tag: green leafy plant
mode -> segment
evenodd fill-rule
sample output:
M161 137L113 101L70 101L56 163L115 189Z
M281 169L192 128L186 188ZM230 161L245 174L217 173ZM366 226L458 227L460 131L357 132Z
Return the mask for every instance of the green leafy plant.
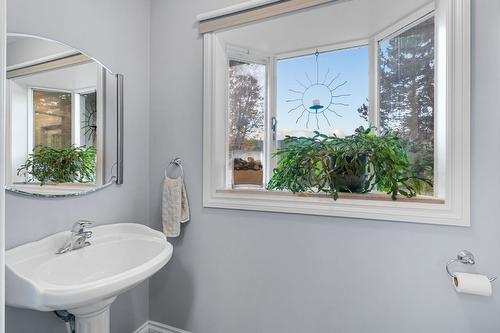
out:
M96 162L96 149L93 147L82 147L70 146L62 148L56 148L40 145L34 148L33 153L28 155L28 158L24 164L19 167L16 174L25 176L27 182L33 182L38 181L42 185L49 183L88 183L95 182Z
M288 190L294 193L301 192L309 192L328 193L337 201L340 192L353 192L366 193L376 189L389 195L395 200L399 194L408 197L413 197L419 194L424 183L433 186L430 180L418 177L408 158L408 151L397 135L389 133L378 135L372 133L372 128L365 129L361 127L352 135L341 138L334 136L328 136L315 131L313 137L285 137L286 146L274 153L272 157L280 159L267 186L268 190ZM353 178L361 186L351 186Z

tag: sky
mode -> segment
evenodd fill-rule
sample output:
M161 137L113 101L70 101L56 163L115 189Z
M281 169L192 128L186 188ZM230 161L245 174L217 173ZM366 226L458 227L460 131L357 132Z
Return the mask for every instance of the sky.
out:
M322 53L318 56L318 68L316 64L316 58L315 54L293 58L279 60L277 64L277 118L278 140L283 139L285 135L311 135L314 130L330 135L334 133L341 136L351 134L360 126L368 126L367 122L359 116L357 109L367 100L369 80L368 75L368 49L366 46ZM323 111L328 120L328 122L321 113L316 121L315 111L310 109L315 99L319 99L320 103L324 108L318 111L326 109L329 105L338 115L330 111ZM330 104L330 99L334 103L340 103L348 105ZM310 115L308 124L307 119L308 112ZM304 112L302 105L308 109ZM337 86L338 88L331 92Z

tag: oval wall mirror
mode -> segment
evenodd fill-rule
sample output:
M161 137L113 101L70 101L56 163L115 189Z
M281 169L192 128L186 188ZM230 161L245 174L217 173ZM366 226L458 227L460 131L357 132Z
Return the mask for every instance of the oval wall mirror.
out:
M70 46L40 37L16 34L7 34L6 109L6 190L17 194L44 197L54 197L77 196L91 193L115 183L122 184L123 92L123 76L109 71L104 65Z

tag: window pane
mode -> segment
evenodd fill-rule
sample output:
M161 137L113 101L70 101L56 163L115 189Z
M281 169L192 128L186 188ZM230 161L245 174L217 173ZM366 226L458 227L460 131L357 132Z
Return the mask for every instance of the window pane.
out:
M422 177L433 179L434 159L434 18L430 18L394 37L379 42L378 58L380 125L381 130L397 132L402 139L407 145L410 154L410 158L418 174ZM423 190L427 194L432 194L434 190L429 186Z
M95 147L96 142L97 128L97 112L96 95L96 91L87 93L80 94L80 122L81 126L80 135L80 144L89 147Z
M71 145L72 141L72 137L71 128L72 124L71 109L71 94L63 92L51 91L33 90L34 126L34 146L42 145L57 148L65 147Z
M368 94L368 48L365 46L285 59L277 62L277 148L282 147L285 136L311 136L314 130L325 134L342 136L353 134L356 128L368 126L367 102Z
M229 132L229 157L228 167L232 172L232 186L263 186L263 160L264 118L266 87L266 65L230 60L229 65Z

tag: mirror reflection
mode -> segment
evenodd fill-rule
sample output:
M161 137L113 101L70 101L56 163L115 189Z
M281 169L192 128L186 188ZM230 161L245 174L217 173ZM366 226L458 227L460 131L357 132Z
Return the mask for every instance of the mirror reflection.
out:
M56 195L82 194L99 188L114 181L117 170L118 135L118 78L98 62L75 49L57 42L36 37L20 35L9 35L7 42L7 143L6 174L8 189L23 194Z

